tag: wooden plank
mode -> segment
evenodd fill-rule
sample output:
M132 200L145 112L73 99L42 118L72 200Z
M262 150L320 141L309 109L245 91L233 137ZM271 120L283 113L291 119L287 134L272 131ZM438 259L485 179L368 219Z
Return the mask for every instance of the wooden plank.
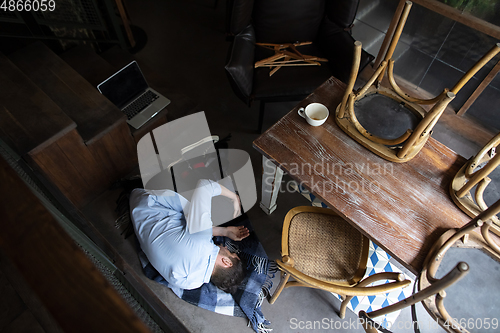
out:
M46 46L41 42L35 42L14 53L9 55L9 59L19 68L43 91L77 124L77 129L84 141L90 143L109 132L119 122L126 121L126 116L93 86Z
M112 130L109 134L87 147L97 162L104 170L108 175L109 179L113 182L127 175L134 168L138 165L136 145L133 138L130 133L129 127L125 122Z
M9 143L18 154L23 155L34 149L41 149L45 146L50 144L76 127L76 125L56 104L35 85L7 58L2 54L0 54L0 88L2 92L0 95L0 134L3 140Z
M441 2L434 0L412 0L412 2L427 8L433 11L442 15L465 25L483 33L493 37L496 39L500 39L500 27L476 17L467 13L463 13L459 10L451 7Z
M21 298L22 300L29 310L40 324L43 329L42 332L60 333L64 333L52 317L43 304L37 297L26 283L22 275L17 270L10 260L0 254L0 260L1 268L7 277L8 281Z
M35 154L30 154L28 161L34 167L38 169L40 173L50 181L77 207L86 202L90 199L88 194L91 190L90 185L81 173L79 173L78 169L70 158L66 155L64 149L63 151L57 142L50 145L40 152ZM75 150L77 154L82 152L82 149L78 147L72 138L74 135L69 134L69 137L63 137L60 141L70 141L62 146L70 146ZM85 167L90 163L88 162L81 166Z
M26 307L22 299L17 291L13 285L11 284L5 271L2 258L0 256L0 295L3 295L0 299L0 331L4 332L6 327L20 315L24 311Z
M465 114L465 113L475 101L491 82L496 76L500 70L500 61L497 62L497 63L482 82L480 84L464 104L457 113L457 115L461 116Z
M2 224L2 233L0 233L0 247L3 252L13 263L24 277L27 283L42 301L63 330L69 332L99 332L104 331L135 332L150 332L147 328L102 275L46 209L3 159L0 159L0 193L4 194L0 204L0 220Z
M82 207L91 200L104 191L110 186L112 181L116 180L118 176L112 178L106 174L101 162L95 158L81 139L76 130L73 130L58 141L50 145L40 152L28 155L32 161L32 166L38 169L40 173L50 181L77 207Z
M377 156L354 141L335 124L334 110L341 101L345 85L332 77L254 142L255 148L315 195L335 211L414 273L418 273L422 267L425 254L445 229L461 226L471 220L452 201L448 193L449 182L461 166L465 163L465 159L431 138L415 158L405 163L391 163ZM297 109L313 102L323 103L329 108L331 115L323 125L318 127L310 127L297 113Z
M131 171L131 169L137 167L138 165L137 147L135 142L130 132L130 127L125 123L122 125L117 127L116 130L115 140L111 140L115 147L114 151L119 154L122 160L120 171L122 175L127 173Z
M117 6L119 14L122 20L123 26L126 32L129 41L132 48L135 47L136 43L131 29L130 26L131 25L122 1L123 0L115 0L115 2Z

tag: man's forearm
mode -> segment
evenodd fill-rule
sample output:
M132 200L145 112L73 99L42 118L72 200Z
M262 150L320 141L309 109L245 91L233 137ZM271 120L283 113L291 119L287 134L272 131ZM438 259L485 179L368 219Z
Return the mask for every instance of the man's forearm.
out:
M237 194L231 191L222 185L219 184L221 189L221 195L226 197L230 199L232 201L234 209L233 218L234 218L238 217L241 213L241 205L240 200Z
M214 227L213 226L212 231L213 236L227 236L227 228L223 227Z
M219 184L221 188L221 195L226 197L232 200L237 200L237 196L236 193L233 192L228 189L222 185Z

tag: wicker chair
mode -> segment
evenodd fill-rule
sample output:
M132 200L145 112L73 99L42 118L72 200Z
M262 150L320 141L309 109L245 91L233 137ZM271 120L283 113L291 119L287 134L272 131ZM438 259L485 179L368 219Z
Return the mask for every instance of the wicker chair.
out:
M459 208L471 217L475 217L488 208L484 198L485 190L492 181L489 177L492 172L500 165L500 154L496 154L496 149L500 143L500 132L488 142L478 153L478 154L465 163L462 168L458 171L450 185L450 193L453 200ZM500 219L496 216L492 216L492 221L491 230L498 235L500 235Z
M384 60L364 86L357 91L352 91L358 75L361 50L361 44L358 40L354 45L354 58L349 82L342 101L336 109L336 121L340 128L360 144L379 156L389 161L402 163L408 161L417 155L432 134L433 128L449 104L466 83L487 63L500 52L500 43L498 43L488 52L450 89L444 89L442 93L431 99L422 99L409 96L397 83L393 74L394 62L392 57L409 13L412 4L410 1L406 1L386 54ZM400 110L411 119L411 124L405 124L405 129L388 123L404 117L396 117L389 113L383 121L386 126L374 128L370 132L357 120L356 110L366 109L367 113L372 113L378 109L383 111ZM382 87L382 80L386 72L391 88ZM424 105L428 105L429 111L424 110ZM375 131L382 133L377 135ZM390 134L384 132L389 130Z
M269 302L273 304L284 288L294 286L303 286L322 289L341 295L343 299L339 314L340 318L344 318L347 305L352 296L365 296L386 293L391 290L408 286L411 282L400 273L386 272L375 274L363 280L367 264L369 249L369 240L347 222L330 209L307 206L302 206L291 209L286 216L284 222L282 236L282 259L276 261L281 273L281 281ZM395 280L393 282L376 286L366 287L372 283L380 280ZM294 278L294 281L289 281L290 276Z
M422 290L414 294L409 297L391 305L378 310L367 313L363 310L359 312L360 322L366 333L379 333L378 329L384 332L391 332L386 329L382 330L380 325L372 319L404 308L434 297L436 298L436 304L444 310L443 300L446 295L444 290L464 277L469 271L469 266L464 262L460 262L450 272L440 279L435 281L432 285L428 285Z
M377 333L380 326L374 323L372 319L413 305L420 302L431 316L447 333L469 333L470 326L454 319L447 311L444 304L446 296L445 289L462 279L471 270L466 262L459 262L454 269L440 279L437 278L438 269L441 264L446 253L451 247L457 247L475 249L479 249L500 264L500 249L498 238L490 234L493 220L500 211L500 199L485 210L480 213L468 223L459 229L450 229L443 233L427 254L422 270L419 275L418 284L420 291L403 300L378 310L367 313L360 311L359 316L364 328L367 333ZM492 293L485 284L484 293ZM475 309L475 313L481 313L479 309ZM474 281L474 283L485 283L482 281ZM464 303L467 304L467 299L463 299ZM478 227L480 232L475 232ZM486 307L492 307L488 303Z

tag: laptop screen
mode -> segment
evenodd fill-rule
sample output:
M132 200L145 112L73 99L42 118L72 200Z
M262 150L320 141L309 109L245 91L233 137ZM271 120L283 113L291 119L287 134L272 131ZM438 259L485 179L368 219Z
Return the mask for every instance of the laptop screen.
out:
M144 92L149 87L136 61L131 63L97 86L98 90L120 109L124 107L131 100Z

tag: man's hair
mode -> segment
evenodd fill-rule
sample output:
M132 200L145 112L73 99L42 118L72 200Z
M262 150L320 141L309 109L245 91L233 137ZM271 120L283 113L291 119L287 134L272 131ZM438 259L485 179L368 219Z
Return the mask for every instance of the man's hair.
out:
M216 286L222 290L226 292L231 294L235 293L238 287L242 282L245 277L245 272L242 261L238 258L234 258L230 257L229 259L233 262L231 267L224 267L216 266L211 277L211 282Z

